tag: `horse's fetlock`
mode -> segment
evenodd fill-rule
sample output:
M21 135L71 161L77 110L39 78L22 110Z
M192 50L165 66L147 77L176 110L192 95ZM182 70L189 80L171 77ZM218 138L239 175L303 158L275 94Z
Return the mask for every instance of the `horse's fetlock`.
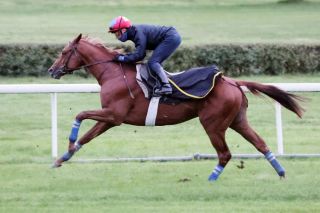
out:
M120 121L115 120L115 121L112 122L112 125L115 126L119 126L124 122Z
M226 152L226 153L219 154L218 158L219 156L219 161L221 164L222 165L226 165L232 157L231 153L230 152Z

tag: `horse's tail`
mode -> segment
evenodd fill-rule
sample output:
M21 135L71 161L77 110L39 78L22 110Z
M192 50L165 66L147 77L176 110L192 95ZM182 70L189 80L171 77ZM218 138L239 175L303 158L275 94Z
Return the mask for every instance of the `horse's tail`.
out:
M236 83L240 86L246 86L250 92L254 94L255 95L262 95L259 93L263 93L265 94L279 103L284 107L298 115L301 118L305 110L304 108L300 106L299 102L303 102L307 99L291 93L289 93L277 87L270 85L266 85L258 83L253 82L241 81L236 81Z

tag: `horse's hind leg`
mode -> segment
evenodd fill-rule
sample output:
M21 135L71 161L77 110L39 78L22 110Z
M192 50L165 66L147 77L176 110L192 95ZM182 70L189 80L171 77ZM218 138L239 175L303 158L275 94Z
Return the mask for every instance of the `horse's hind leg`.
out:
M208 179L209 181L213 181L217 180L219 176L222 172L224 168L227 164L231 158L231 154L225 140L225 130L218 130L214 128L218 126L212 126L210 128L206 127L205 128L211 142L217 153L219 161L218 165L215 167Z
M218 106L211 107L217 110L204 110L199 116L200 121L206 131L206 132L210 139L212 145L215 149L217 153L219 161L218 165L215 168L207 180L211 181L216 181L231 158L231 154L229 149L226 143L225 136L226 131L233 119L235 115L236 107L232 109L227 109L226 105L222 104ZM220 116L223 115L228 115L226 116Z
M199 117L201 123L210 139L212 145L215 149L217 153L219 161L218 165L215 168L211 174L208 179L209 181L213 181L217 180L219 176L228 162L231 158L231 154L225 140L225 134L227 129L234 117L234 113L229 110L225 114L222 110L203 110ZM228 115L227 117L219 115L221 113ZM223 107L223 103L219 106ZM217 105L215 109L219 107Z
M241 93L239 89L230 84L226 84L221 80L216 84L214 92L212 93L203 101L198 114L201 123L210 139L212 145L215 149L219 158L219 162L209 177L209 181L213 181L217 179L231 158L231 154L229 149L226 143L225 136L226 131L230 126L241 107Z
M248 141L252 144L253 144L256 149L263 154L264 154L265 157L270 163L276 171L280 177L285 177L285 171L273 154L269 149L265 142L251 127L248 122L246 114L246 107L243 106L233 122L232 123L230 127L240 134L241 135Z

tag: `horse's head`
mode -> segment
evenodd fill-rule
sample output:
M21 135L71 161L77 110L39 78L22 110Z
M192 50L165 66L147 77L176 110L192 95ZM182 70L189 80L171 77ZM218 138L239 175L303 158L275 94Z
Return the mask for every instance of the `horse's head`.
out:
M70 74L75 70L79 69L84 62L77 52L77 46L80 40L81 40L82 34L79 34L73 41L66 45L54 63L48 70L48 71L52 77L56 79L60 79L60 77L66 74Z

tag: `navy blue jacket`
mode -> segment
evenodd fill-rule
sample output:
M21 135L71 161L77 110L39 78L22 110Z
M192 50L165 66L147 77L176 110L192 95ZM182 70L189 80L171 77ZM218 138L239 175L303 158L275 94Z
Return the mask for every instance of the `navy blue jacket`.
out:
M165 36L169 33L174 33L176 32L175 28L171 27L162 26L148 25L132 25L127 31L128 34L127 39L133 41L135 45L135 51L124 56L124 62L136 62L142 60L146 55L146 50L153 50L164 40Z

